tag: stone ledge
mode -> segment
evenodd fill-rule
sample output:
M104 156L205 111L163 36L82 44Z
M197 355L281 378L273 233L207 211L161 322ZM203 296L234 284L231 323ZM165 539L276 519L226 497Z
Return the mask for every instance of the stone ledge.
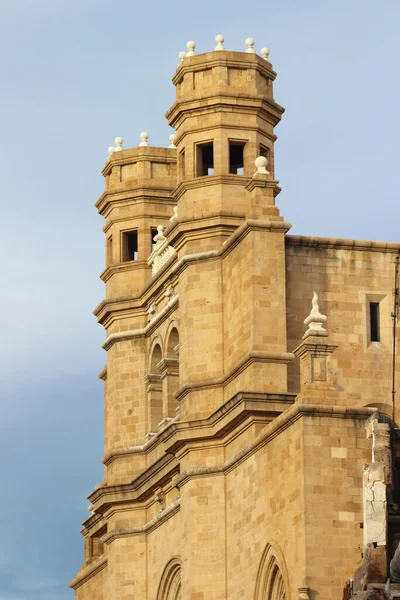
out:
M287 235L285 238L287 246L296 247L326 248L329 249L343 249L359 251L367 251L400 254L400 243L389 242L369 241L349 239L315 237L291 235Z
M88 566L83 568L70 583L69 587L75 590L85 583L90 579L98 574L102 570L107 567L108 560L107 556L103 555L94 561Z

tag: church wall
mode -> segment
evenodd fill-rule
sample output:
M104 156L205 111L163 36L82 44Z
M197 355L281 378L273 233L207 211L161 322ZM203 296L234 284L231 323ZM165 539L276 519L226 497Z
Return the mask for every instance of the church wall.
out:
M90 598L90 600L108 600L106 589L106 584L108 576L107 567L105 567L95 575L91 577L82 585L76 589L75 596L75 600L86 600Z
M365 422L348 418L334 418L321 416L304 417L303 431L305 515L306 534L307 584L311 591L316 589L321 598L341 598L346 581L353 578L354 572L361 562L363 547L363 510L362 479L365 464L371 461L371 440L366 437Z
M313 289L318 293L321 312L326 315L331 342L340 345L333 357L337 362L338 385L346 389L346 403L353 406L390 402L391 353L392 341L392 319L390 315L393 308L394 270L395 253L380 251L370 251L301 246L291 242L290 236L286 246L288 350L292 351L300 342L305 330L303 320L309 313ZM368 308L369 300L380 302L381 341L370 343L369 338L369 323ZM294 361L289 367L289 391L299 392L299 361Z
M146 552L147 564L152 567L147 569L147 595L143 597L146 599L156 599L158 589L163 572L168 563L175 557L181 562L182 538L182 526L181 513L179 512L171 517L159 527L156 528L148 534L146 544Z
M271 544L284 554L291 589L287 591L287 600L297 600L296 589L301 586L305 571L305 553L304 508L302 419L296 421L263 446L259 448L246 460L230 471L226 476L227 568L228 591L226 597L230 599L248 598L253 600L256 580L262 555L267 545ZM282 575L286 573L285 566L280 564Z

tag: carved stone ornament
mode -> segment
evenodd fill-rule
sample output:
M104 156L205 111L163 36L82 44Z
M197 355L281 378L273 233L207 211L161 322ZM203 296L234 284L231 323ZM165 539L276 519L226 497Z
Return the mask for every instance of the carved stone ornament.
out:
M327 331L321 326L326 322L327 318L326 316L321 314L319 310L318 296L314 290L313 294L312 305L312 309L309 316L304 320L304 324L309 326L309 331Z

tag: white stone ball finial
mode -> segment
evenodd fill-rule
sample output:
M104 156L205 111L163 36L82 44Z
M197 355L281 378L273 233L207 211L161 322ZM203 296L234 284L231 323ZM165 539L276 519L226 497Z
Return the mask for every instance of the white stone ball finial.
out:
M224 45L223 47L224 40L224 36L220 34L216 36L215 40L217 44L215 48L215 51L221 51L225 50Z
M262 48L260 54L261 52L262 59L263 57L266 61L270 62L269 58L270 52L271 51L267 48L266 47Z
M169 137L170 144L169 147L171 149L176 149L175 141L176 139L176 134L171 134Z
M268 164L268 162L267 158L263 156L260 156L255 159L255 165L257 169L255 175L259 174L268 175L269 175L269 173L266 168Z
M157 233L153 238L154 241L159 245L166 240L164 233L165 227L165 226L160 225L158 226L157 227Z
M255 41L253 38L247 38L245 41L247 48L246 52L249 53L255 53L254 47Z
M188 50L186 54L186 57L194 56L195 54L195 49L196 45L194 41L188 41L186 45Z
M114 153L115 152L123 151L122 150L123 138L121 137L116 137L114 141L115 143Z
M109 148L108 146L108 159L110 159L115 150L114 146L110 146Z
M140 135L140 140L139 147L143 147L148 146L148 140L149 136L147 132L141 132Z
M183 51L179 53L180 64L181 63L182 63L186 57L186 52Z

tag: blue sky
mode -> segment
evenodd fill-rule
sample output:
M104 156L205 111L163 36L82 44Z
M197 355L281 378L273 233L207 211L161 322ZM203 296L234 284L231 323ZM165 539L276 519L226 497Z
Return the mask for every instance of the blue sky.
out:
M0 247L3 275L0 297L2 341L0 352L3 374L1 390L0 447L2 458L0 565L0 600L73 600L67 585L83 561L83 544L78 530L87 513L87 494L102 480L102 385L96 376L105 364L105 353L99 348L104 335L91 312L104 296L98 275L104 266L102 222L93 205L103 188L101 170L114 136L124 136L124 147L137 146L141 130L149 131L151 145L167 145L170 130L163 116L175 98L171 79L187 40L195 39L198 52L213 50L215 34L223 33L227 49L244 50L245 37L255 37L257 50L268 45L277 75L274 98L287 109L277 130L276 173L283 190L277 200L284 217L293 223L292 233L324 236L399 241L398 181L400 14L399 0L334 0L286 0L248 3L231 0L193 2L116 0L0 0L0 123L1 226Z

